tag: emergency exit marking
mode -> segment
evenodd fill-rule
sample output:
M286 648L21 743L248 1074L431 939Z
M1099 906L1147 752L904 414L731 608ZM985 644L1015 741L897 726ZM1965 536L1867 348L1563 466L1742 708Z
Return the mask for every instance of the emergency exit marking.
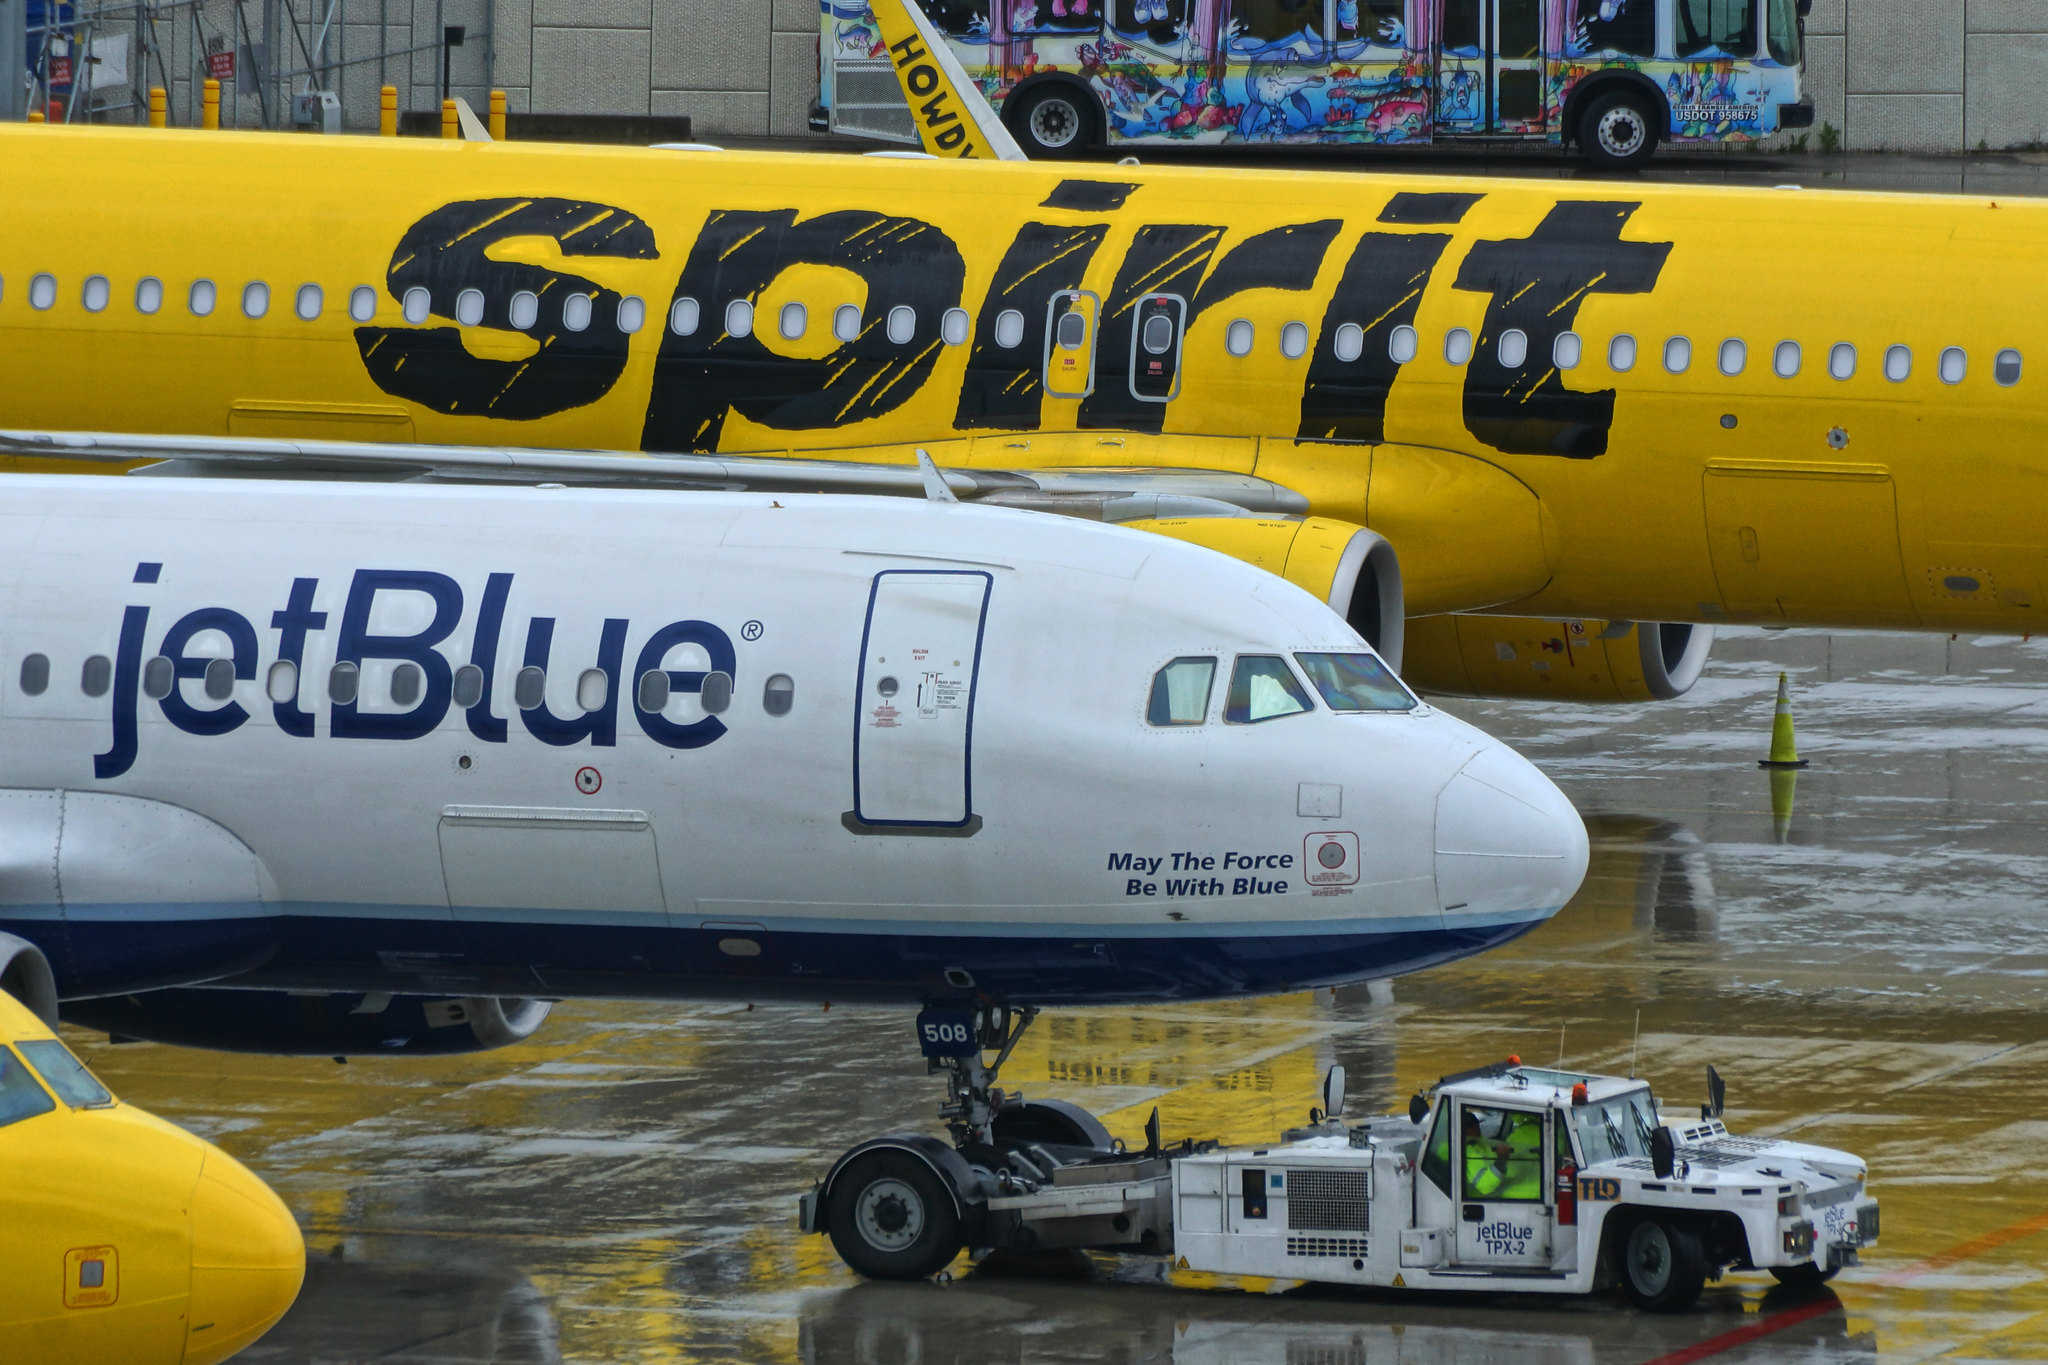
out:
M593 767L586 766L578 770L575 776L575 784L580 793L587 795L595 795L602 787L602 777L598 770Z

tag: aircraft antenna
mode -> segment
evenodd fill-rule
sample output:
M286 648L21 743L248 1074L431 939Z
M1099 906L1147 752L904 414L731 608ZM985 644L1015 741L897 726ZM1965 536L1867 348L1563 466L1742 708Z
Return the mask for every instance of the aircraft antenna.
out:
M1636 1068L1640 1034L1640 1007L1635 1015L1634 1035L1632 1039L1629 1079L1632 1080L1636 1078Z
M1560 1022L1560 1039L1556 1069L1562 1071L1565 1052L1565 1037L1566 1027L1565 1022Z
M957 503L958 499L952 491L944 477L927 451L919 447L916 452L921 472L925 495L929 501L943 503Z

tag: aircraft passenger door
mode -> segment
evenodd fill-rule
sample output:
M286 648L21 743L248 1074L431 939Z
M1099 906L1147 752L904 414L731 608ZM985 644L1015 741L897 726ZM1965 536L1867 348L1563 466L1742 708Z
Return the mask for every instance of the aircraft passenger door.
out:
M1543 135L1547 125L1544 92L1543 0L1445 0L1437 60L1437 131L1442 134Z
M1459 1127L1452 1143L1454 1187L1458 1189L1455 1258L1458 1265L1547 1266L1551 1263L1552 1213L1552 1182L1545 1155L1550 1150L1546 1125L1551 1116L1542 1110L1472 1104L1457 1100Z
M1094 354L1100 318L1100 298L1092 292L1080 290L1062 290L1053 294L1049 303L1045 347L1044 388L1050 397L1070 399L1086 398L1092 392L1094 377Z
M1187 307L1186 300L1176 295L1152 295L1141 298L1136 306L1130 360L1129 386L1132 396L1141 401L1168 403L1178 394L1179 368Z
M984 571L888 570L876 575L871 592L860 666L854 752L855 804L848 827L862 826L861 832L887 832L890 827L972 831L979 823L972 810L971 770L974 705L981 645L992 576Z

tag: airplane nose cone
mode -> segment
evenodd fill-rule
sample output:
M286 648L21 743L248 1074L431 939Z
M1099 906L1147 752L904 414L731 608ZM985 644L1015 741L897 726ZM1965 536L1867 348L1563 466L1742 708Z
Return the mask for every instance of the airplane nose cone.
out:
M1531 922L1554 915L1577 890L1588 867L1588 838L1582 818L1564 795L1539 769L1508 747L1495 744L1483 749L1466 763L1438 795L1435 856L1439 901L1448 925L1477 927Z
M213 1365L236 1354L262 1336L293 1305L305 1274L304 1241L296 1222L282 1201L254 1174L226 1154L209 1150L192 1201L192 1271L185 1365Z

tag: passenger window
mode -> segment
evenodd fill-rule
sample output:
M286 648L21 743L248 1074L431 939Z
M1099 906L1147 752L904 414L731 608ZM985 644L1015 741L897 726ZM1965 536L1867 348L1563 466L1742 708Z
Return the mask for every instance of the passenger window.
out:
M1796 341L1787 340L1779 342L1774 351L1773 367L1776 374L1783 378L1795 377L1801 369L1802 359L1801 347Z
M266 681L266 694L272 702L281 704L293 701L297 694L298 684L298 667L290 660L277 660L269 669Z
M1453 328L1446 335L1444 350L1444 357L1447 362L1455 366L1462 366L1470 360L1472 352L1472 336L1469 330L1462 328Z
M295 312L301 320L310 321L317 320L322 314L324 307L324 292L319 285L310 283L301 285L295 296Z
M518 291L508 301L508 323L512 329L523 331L532 329L538 321L539 303L537 295L529 291Z
M1618 373L1624 373L1630 371L1635 363L1637 354L1637 342L1631 334L1618 334L1611 339L1608 354L1608 362L1611 370Z
M1202 725L1207 719L1209 699L1217 663L1213 657L1184 657L1173 660L1155 674L1148 703L1148 723L1159 727Z
M1141 343L1145 352L1151 355L1164 355L1172 348L1174 333L1173 320L1166 315L1155 315L1147 319L1141 332Z
M721 671L713 671L705 675L700 686L699 701L706 714L720 714L730 708L733 692L733 677Z
M24 1059L58 1097L73 1109L110 1107L114 1102L112 1095L61 1042L53 1039L21 1040L15 1044Z
M579 293L569 293L563 300L562 325L565 330L572 333L580 333L587 330L592 320L594 299L590 294Z
M483 695L484 671L476 664L466 664L455 670L452 680L451 697L453 703L457 708L467 709L480 703Z
M521 710L534 710L542 705L545 691L545 671L536 666L526 666L515 675L514 694L514 704Z
M369 323L375 319L377 307L377 291L370 286L364 285L353 288L350 294L349 313L352 320L359 323Z
M232 697L236 678L234 661L224 657L211 659L204 668L203 685L204 694L211 700L224 701Z
M1397 326L1390 331L1388 346L1389 358L1398 364L1405 364L1414 360L1419 352L1419 338L1415 328L1404 324Z
M667 706L671 692L671 683L666 670L655 669L644 672L639 681L636 694L637 707L643 712L659 713Z
M1568 370L1575 369L1581 361L1583 352L1582 338L1575 332L1567 331L1559 334L1553 346L1552 362L1559 370Z
M1829 373L1836 380L1845 381L1851 378L1856 370L1857 354L1855 346L1848 343L1838 343L1831 348L1829 356Z
M146 277L138 282L135 299L135 306L138 312L145 315L153 315L160 311L164 296L162 281L152 277Z
M54 277L48 274L37 274L32 278L29 293L29 300L31 307L39 311L48 311L54 307L57 297L57 283Z
M46 1092L32 1078L25 1064L8 1048L0 1045L0 1127L53 1111L55 1104Z
M750 301L742 299L733 301L726 307L724 323L726 335L736 338L743 338L751 335L753 329L754 309Z
M1894 345L1887 348L1884 361L1884 372L1887 380L1896 383L1905 381L1911 375L1912 363L1912 353L1909 347L1902 345Z
M330 671L328 693L330 701L338 705L347 705L355 702L359 693L360 671L355 663L345 661L334 664Z
M1526 333L1518 329L1508 329L1500 335L1496 347L1498 363L1507 369L1519 369L1527 359L1528 341Z
M1675 0L1677 57L1694 60L1745 60L1757 56L1757 36L1755 22L1756 0Z
M682 296L673 302L669 315L669 329L676 336L691 336L697 331L700 319L700 306L696 299Z
M103 696L111 689L112 661L105 655L94 655L85 660L81 673L81 690L87 697L96 698Z
M407 662L399 664L393 671L390 682L391 701L396 706L409 709L417 705L423 689L423 672L417 664Z
M50 662L47 656L41 653L30 653L23 658L20 668L19 680L22 693L31 696L38 696L47 690L50 672Z
M857 340L860 334L862 318L861 310L857 305L845 304L835 309L833 329L835 338L843 343ZM1007 313L1003 317L1018 317L1017 337L1022 338L1021 314ZM1002 324L999 318L998 327L998 344L1005 344L1001 342ZM1014 346L1016 341L1006 343Z
M900 305L890 309L886 323L886 336L892 344L902 345L909 343L915 334L916 322L915 310L907 306Z
M1949 385L1960 384L1967 375L1967 356L1963 349L1956 347L1948 347L1941 352L1938 363L1938 375L1942 382Z
M162 655L151 658L144 666L142 684L144 695L153 700L161 700L169 695L176 681L176 669L172 660Z
M251 319L260 319L266 316L270 302L270 290L265 282L251 282L245 286L242 296L242 308L246 316Z
M793 679L784 673L770 676L764 685L763 702L764 711L771 716L787 716L793 707Z
M1719 349L1718 363L1721 373L1731 377L1740 375L1746 367L1746 343L1740 339L1730 338L1723 341Z
M1308 351L1309 332L1306 324L1299 321L1290 321L1282 327L1280 338L1280 350L1286 359L1299 359Z
M1364 330L1356 323L1345 323L1338 328L1333 339L1333 354L1339 362L1348 364L1357 361L1363 353Z
M1667 340L1663 353L1663 363L1668 372L1675 374L1682 374L1689 368L1691 357L1690 339L1682 336L1674 336Z
M2009 387L2017 384L2021 378L2022 368L2022 357L2019 351L2012 349L1998 351L1994 364L1994 379L1997 384Z
M1235 319L1227 326L1225 339L1226 349L1229 354L1236 357L1243 357L1251 352L1255 339L1255 330L1252 323L1245 319Z
M1270 53L1275 44L1298 43L1321 49L1323 11L1320 6L1290 3L1286 0L1232 0L1230 8L1230 45L1233 51Z
M414 287L406 290L402 298L402 316L407 323L417 325L425 323L431 314L432 296L426 288Z
M646 319L646 305L644 300L637 296L627 296L620 299L616 314L616 327L622 333L628 335L638 334L644 327Z
M1461 1163L1465 1200L1541 1202L1544 1197L1543 1118L1540 1113L1478 1106L1461 1106Z
M1077 312L1062 313L1056 332L1058 344L1064 350L1080 350L1085 343L1087 335L1086 318Z
M593 668L584 671L579 675L576 694L578 707L585 712L594 712L602 709L609 697L609 678L604 670Z
M482 324L485 310L485 297L481 291L474 289L465 289L458 293L455 310L456 320L460 325L473 327Z
M202 279L194 282L188 293L188 308L194 316L203 317L210 316L216 306L217 292L215 284L209 280Z
M800 339L807 329L807 310L804 304L797 302L785 303L780 311L779 330L782 337L791 340Z
M945 344L957 346L966 343L970 334L970 317L964 309L953 308L946 311L942 316L941 337Z
M1334 711L1347 712L1384 711L1407 712L1419 704L1380 659L1372 653L1296 653L1295 658L1327 705Z
M1252 724L1310 711L1313 704L1283 659L1277 656L1240 656L1236 662L1226 700L1224 721L1235 724Z
M99 275L93 275L86 280L82 292L81 301L83 306L88 312L97 313L104 311L110 299L110 286L106 277Z

